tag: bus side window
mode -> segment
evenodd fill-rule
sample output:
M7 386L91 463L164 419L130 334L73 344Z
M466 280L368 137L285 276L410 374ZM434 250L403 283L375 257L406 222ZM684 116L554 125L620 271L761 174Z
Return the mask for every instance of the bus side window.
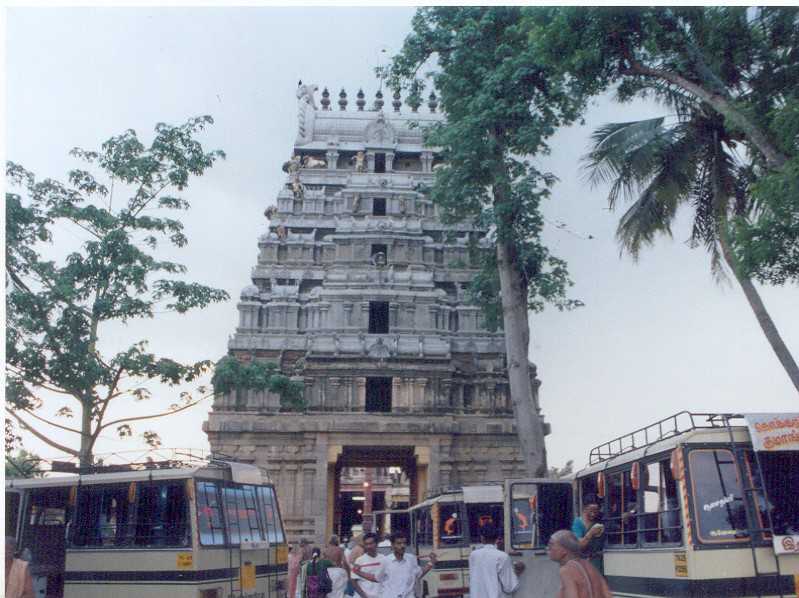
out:
M669 459L641 465L641 478L640 482L642 497L642 512L639 516L639 530L644 544L681 543L680 507L676 481L673 479Z
M608 545L630 545L635 546L637 542L637 493L632 487L630 476L630 469L606 475L607 493L607 508L606 512L607 540Z
M5 531L6 536L11 536L16 537L17 533L17 527L20 504L20 493L16 492L6 492L5 514L6 518Z
M225 545L225 536L222 518L222 507L216 482L196 481L197 513L200 542L203 546Z
M799 451L759 452L758 457L764 480L760 480L757 465L753 451L746 451L748 468L752 478L753 486L765 488L771 508L771 518L775 533L779 535L792 535L799 534L799 480ZM761 527L766 527L768 520L766 513L767 503L762 493L757 493Z
M425 507L416 511L415 510L416 540L416 546L432 546L433 542L433 537L432 516L430 507Z
M258 489L259 500L263 514L263 518L266 528L267 540L272 544L282 544L285 540L277 506L277 502L274 489L266 486L260 486Z
M188 545L187 506L185 491L185 484L177 483L144 484L139 486L136 514L136 529L134 543L138 546L161 546L165 547L184 546Z
M461 543L463 539L462 503L442 503L440 506L441 515L439 525L439 536L442 544L452 545Z
M469 526L470 543L480 543L481 528L485 526L490 526L498 531L499 537L503 537L504 521L504 510L501 503L467 503L466 507Z
M130 510L128 501L129 485L119 486L89 485L78 488L77 498L77 515L74 527L73 538L73 545L79 547L108 546L123 546L128 544L131 538L132 524L129 520Z
M746 508L743 498L743 493L732 452L726 449L692 449L689 454L689 463L695 514L698 520L697 533L700 540L704 543L712 543L745 541L747 534Z

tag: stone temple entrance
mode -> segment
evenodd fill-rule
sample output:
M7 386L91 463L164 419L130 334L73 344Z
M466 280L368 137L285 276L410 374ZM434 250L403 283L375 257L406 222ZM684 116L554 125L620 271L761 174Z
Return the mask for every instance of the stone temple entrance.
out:
M334 481L332 492L328 497L328 505L333 505L332 522L332 532L342 538L348 538L362 532L375 531L382 533L399 530L409 532L407 515L394 515L378 513L386 510L406 509L418 500L419 492L417 460L414 447L400 447L344 446L332 473Z
M329 91L319 107L312 96L314 85L298 89L298 135L283 167L287 177L265 214L269 220L258 240L258 258L238 303L239 323L228 344L228 353L243 362L255 360L272 364L303 387L302 405L282 404L278 394L242 389L216 397L205 428L212 450L265 467L275 484L289 539L308 537L318 542L335 531L347 535L357 519L365 476L405 475L408 504L422 500L429 488L519 477L524 473L510 400L503 332L488 330L480 308L469 303L468 287L491 244L484 230L470 223L444 224L435 205L422 191L433 184L433 167L442 160L436 148L424 145L423 130L443 119L432 102L426 112L395 99L385 111L382 96L376 98L373 110L365 110L362 94L349 110L345 91L339 94L338 109L331 109ZM537 380L533 380L534 395L522 398L537 404Z

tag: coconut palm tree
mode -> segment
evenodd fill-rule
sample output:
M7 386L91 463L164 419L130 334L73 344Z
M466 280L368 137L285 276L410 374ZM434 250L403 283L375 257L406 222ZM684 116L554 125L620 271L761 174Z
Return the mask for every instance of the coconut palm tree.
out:
M676 103L677 113L673 118L662 117L633 122L606 124L593 132L591 151L582 159L590 184L610 183L609 206L613 210L622 198L632 202L619 221L617 237L621 247L637 259L642 248L653 244L659 234L671 235L671 227L680 206L687 205L693 209L693 225L690 240L693 246L703 245L711 254L711 270L717 279L723 278L725 263L740 285L764 334L795 387L799 392L799 368L780 335L752 281L742 274L730 245L732 222L737 218L747 218L754 209L747 190L754 171L737 158L736 139L724 126L723 116L701 105L689 105Z

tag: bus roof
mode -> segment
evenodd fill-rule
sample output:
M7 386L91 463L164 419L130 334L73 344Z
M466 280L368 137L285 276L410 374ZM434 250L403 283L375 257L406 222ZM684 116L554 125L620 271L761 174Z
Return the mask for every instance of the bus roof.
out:
M750 442L749 432L745 424L733 425L730 421L742 419L743 415L725 414L691 413L686 411L682 411L674 415L594 447L590 453L588 466L577 473L577 477L640 459L649 455L671 450L684 443L729 442L731 438L737 443Z
M251 484L270 484L268 477L262 474L260 468L254 465L241 463L215 461L207 464L185 467L143 469L127 471L115 471L106 473L68 474L43 478L11 479L6 479L6 489L18 488L22 489L31 488L50 488L113 483L126 483L140 481L161 481L173 479L187 479L195 477L203 477L221 479L229 478L237 482Z

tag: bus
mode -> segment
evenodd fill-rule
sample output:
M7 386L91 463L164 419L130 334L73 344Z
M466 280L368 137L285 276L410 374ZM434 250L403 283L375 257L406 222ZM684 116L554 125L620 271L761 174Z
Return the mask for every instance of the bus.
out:
M89 473L32 479L11 479L6 481L6 534L16 537L19 550L30 560L36 598L134 598L285 598L288 552L276 492L260 469L252 465L212 459L202 464L172 461L92 468Z
M411 544L418 556L422 559L433 550L439 559L434 569L421 581L421 594L424 598L469 597L469 582L468 559L472 551L480 542L480 527L490 525L499 530L505 546L514 561L524 561L526 569L517 595L533 598L553 596L558 588L559 573L557 565L549 560L546 554L546 546L550 535L559 529L570 527L573 514L572 486L570 481L530 479L449 488L431 493L426 500L410 508L411 530Z
M799 591L799 414L704 414L681 412L591 449L588 467L577 473L575 484L579 504L596 503L601 507L605 541L603 556L603 571L615 596L636 598L670 596L795 597Z

